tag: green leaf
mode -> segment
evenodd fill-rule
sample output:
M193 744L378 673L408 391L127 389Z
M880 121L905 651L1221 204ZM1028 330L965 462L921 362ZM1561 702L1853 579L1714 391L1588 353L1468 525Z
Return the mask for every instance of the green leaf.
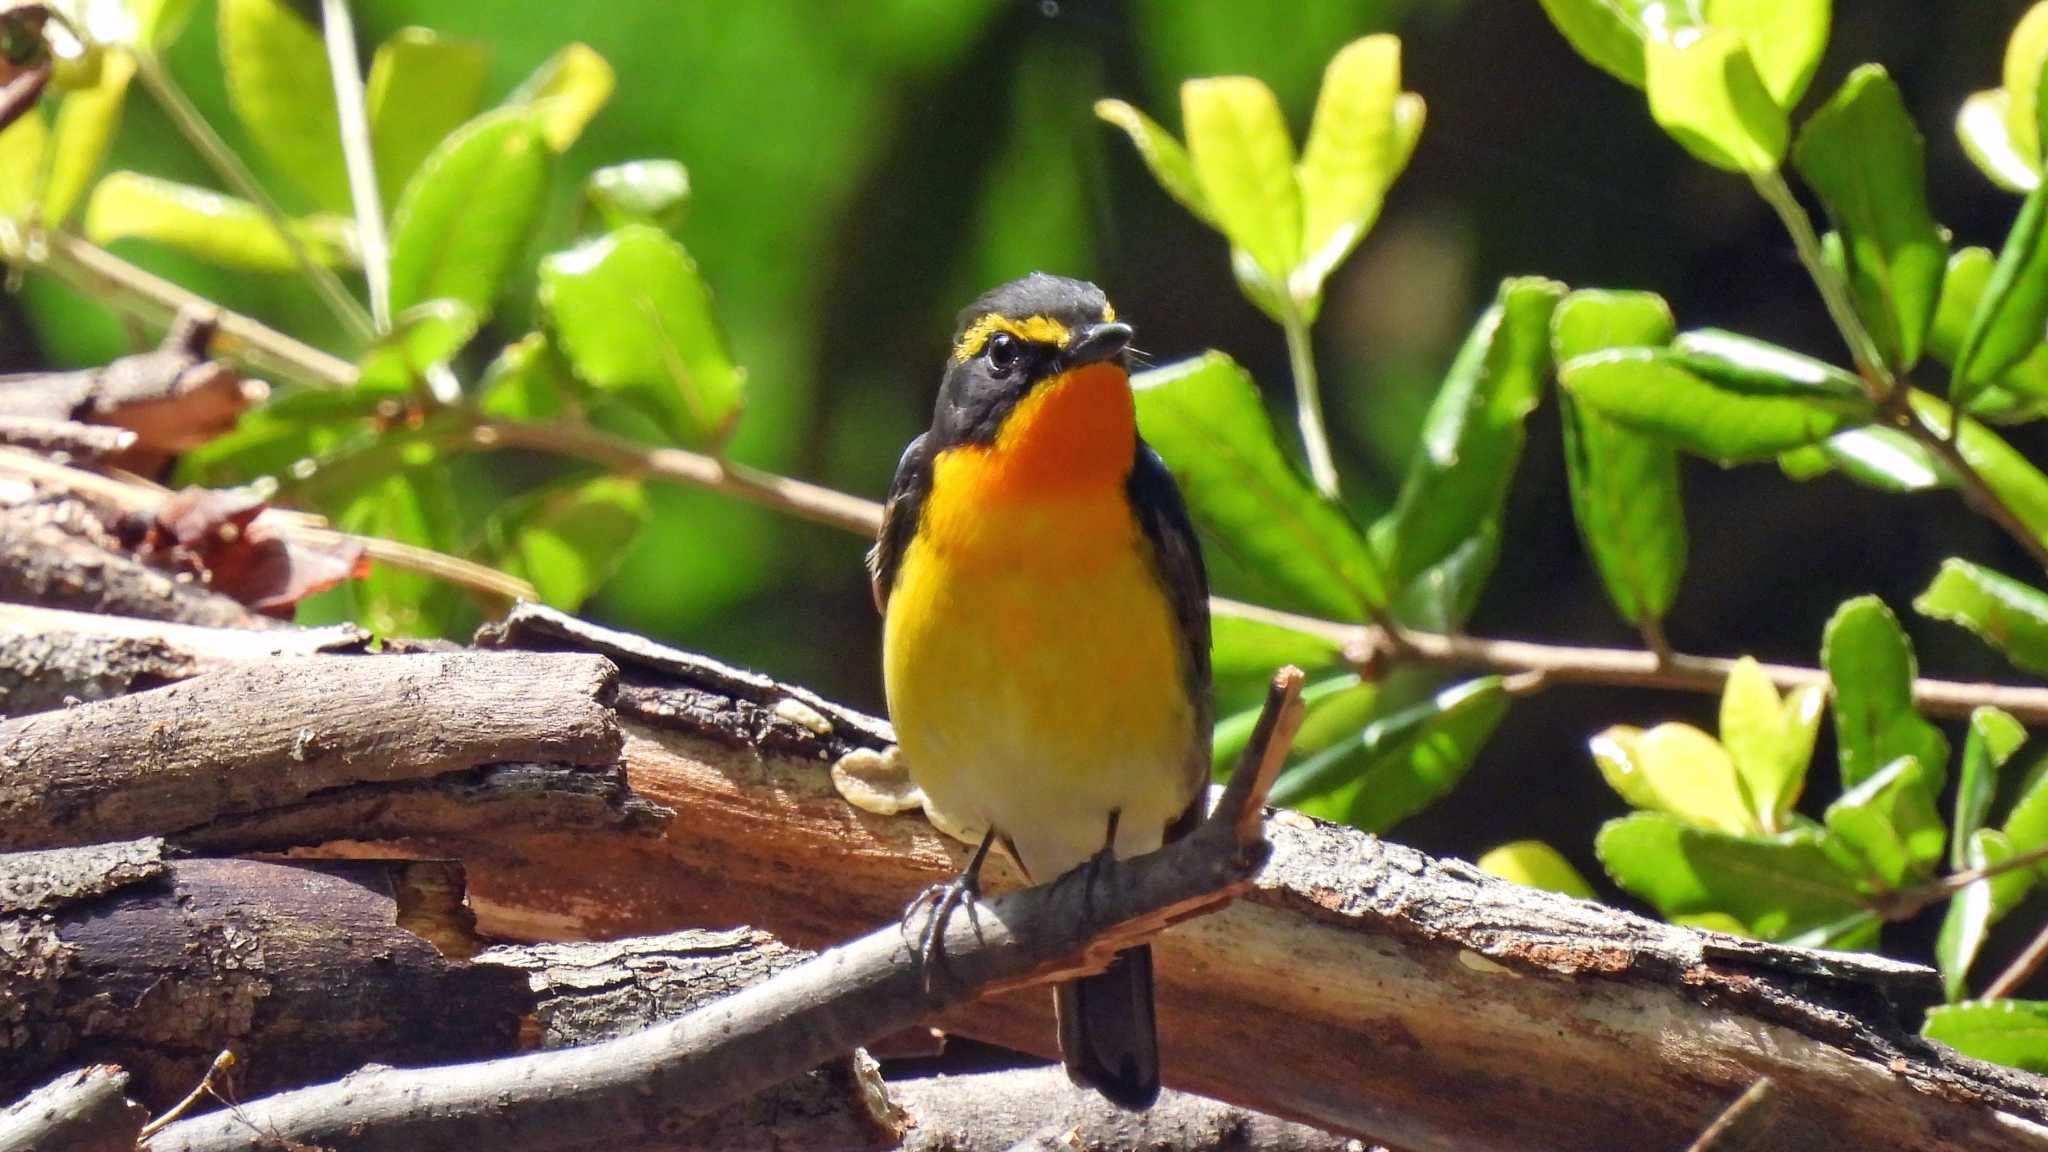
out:
M1932 776L1915 757L1905 756L1891 762L1842 795L1826 809L1824 824L1841 842L1853 848L1887 889L1896 889L1925 878L1941 858L1947 832L1935 805Z
M1649 0L1540 0L1552 23L1583 58L1636 89L1645 86L1644 8L1649 7ZM1688 4L1659 7L1678 22L1691 23L1686 13Z
M504 538L502 568L531 582L543 603L574 611L612 575L630 542L649 520L640 480L631 477L601 476L543 494L520 508L501 529Z
M1996 707L1980 706L1971 712L1963 755L1954 815L1950 867L1956 871L1972 867L1965 859L1968 839L1984 825L1996 794L1998 772L2026 740L2026 732L2016 719Z
M1927 336L1927 350L1944 364L1953 364L1967 338L1968 330L1996 264L1996 258L1988 249L1978 246L1967 246L1952 253L1946 265L1936 308Z
M1400 40L1383 33L1352 42L1331 60L1324 77L1316 109L1297 170L1302 218L1301 258L1290 279L1290 292L1298 301L1318 298L1325 278L1351 251L1376 220L1386 194L1406 160L1408 146L1397 134L1395 108L1400 98Z
M1999 435L1973 418L1961 420L1955 447L1968 465L2038 539L2048 540L2048 479ZM1940 399L1915 389L1907 397L1916 419L1923 428L1946 439L1951 425L1950 407Z
M1779 106L1789 110L1802 97L1827 46L1832 0L1704 0L1704 21L1714 27L1730 29L1739 33L1767 90Z
M2048 1001L2002 999L1938 1006L1928 1011L1921 1033L1929 1039L1944 1043L1965 1055L2036 1073L2048 1073Z
M1825 701L1825 693L1817 684L1798 688L1783 699L1754 658L1745 656L1737 662L1723 690L1719 722L1720 738L1734 764L1735 772L1760 828L1766 831L1782 830L1803 787Z
M1581 899L1593 899L1595 894L1589 882L1556 850L1540 840L1521 840L1499 846L1482 855L1475 863L1482 871L1508 881Z
M679 225L690 194L689 178L685 167L677 161L656 159L631 161L598 169L587 178L584 185L584 197L595 208L606 229L615 229L628 223L643 222L671 232Z
M2016 855L2048 847L2048 769L2038 762L2028 775L2002 829ZM2048 878L2048 862L2043 862L2031 870L2038 876Z
M1652 116L1669 134L1698 159L1725 170L1754 174L1775 170L1785 152L1789 130L1786 114L1762 80L1741 35L1725 29L1683 28L1651 36L1645 46L1646 87Z
M1281 450L1255 385L1241 367L1222 353L1211 353L1137 374L1133 380L1139 426L1144 438L1162 455L1180 485L1195 519L1248 569L1266 578L1308 612L1358 622L1388 603L1386 585L1369 547L1343 510L1319 498Z
M20 220L37 200L49 134L48 124L44 116L32 108L0 130L0 220Z
M1185 81L1181 88L1183 117L1190 157L1213 217L1234 248L1242 250L1270 283L1284 285L1301 256L1302 208L1295 172L1293 147L1279 105L1267 85L1252 77L1228 76Z
M1399 589L1454 553L1466 540L1495 528L1525 439L1524 421L1539 400L1549 364L1548 330L1552 311L1565 292L1562 285L1536 277L1504 280L1495 302L1472 329L1431 406L1394 508L1371 529L1371 541L1383 569Z
M1778 461L1788 477L1804 482L1837 469L1851 480L1882 491L1905 493L1955 487L1955 477L1949 466L1928 448L1899 429L1878 425L1871 425L1840 432L1819 443L1781 455Z
M451 552L457 547L455 516L444 471L432 468L413 467L386 474L357 490L343 506L336 523L341 530ZM457 629L466 614L462 599L455 587L425 574L375 562L365 578L341 586L349 611L360 623L382 636L443 636Z
M1855 375L1826 362L1757 339L1719 329L1707 328L1684 332L1673 343L1672 356L1691 371L1727 389L1748 396L1802 396L1840 406L1844 412L1860 415L1870 413L1864 385Z
M2048 594L2002 574L1958 558L1945 559L1931 584L1912 603L1921 614L1963 626L2005 655L2015 667L2039 675L2048 675Z
M2048 192L2038 186L2026 199L2012 227L1985 288L1953 366L1950 399L1961 404L2023 360L2042 343L2044 325L2048 325L2048 240L2044 240L2044 224L2048 224Z
M1728 749L1708 734L1686 723L1662 723L1646 731L1625 725L1612 726L1592 738L1590 747L1599 770L1612 788L1635 807L1676 815L1697 826L1735 833L1752 833L1760 830Z
M446 363L474 336L480 323L476 311L459 300L437 299L413 305L394 318L393 329L364 355L361 363L358 388L395 394L410 391L433 366Z
M1380 708L1380 685L1348 671L1307 684L1301 692L1303 719L1289 753L1292 761L1280 774L1273 789L1273 803L1304 809L1324 818L1341 818L1341 808L1331 812L1327 805L1331 792L1346 782L1327 773L1326 778L1310 779L1301 774L1303 764L1337 743L1355 737ZM1220 778L1228 775L1253 733L1262 708L1254 705L1217 722L1212 749L1214 771Z
M218 35L229 100L250 136L269 159L273 169L302 188L320 208L344 213L350 209L345 163L340 145L338 115L321 30L301 16L290 0L218 0Z
M1955 1002L1967 993L1967 975L1989 933L1989 928L2022 902L2035 883L2035 872L2020 868L1969 884L1950 898L1936 942L1936 957L1947 1000ZM1980 828L1969 836L1958 867L1974 869L2002 863L2016 853L2010 840L2002 832Z
M62 224L101 168L119 127L128 86L136 67L134 58L126 51L104 50L98 78L91 87L67 92L58 103L49 143L49 169L43 192L40 218L46 226Z
M1666 918L1714 913L1731 915L1758 937L1776 940L1835 925L1863 911L1864 900L1854 874L1843 868L1821 844L1822 834L1808 827L1770 836L1742 836L1696 827L1665 813L1641 812L1606 822L1596 837L1595 851L1611 878L1624 889L1653 905Z
M1833 686L1833 706L1843 789L1852 790L1876 774L1880 768L1903 756L1914 756L1926 771L1931 793L1939 793L1945 780L1948 745L1940 730L1921 718L1912 707L1912 682L1918 671L1911 645L1890 610L1873 595L1845 601L1830 620L1823 635L1822 662Z
M371 63L365 94L381 201L388 208L396 203L410 178L437 144L474 116L482 104L490 52L481 42L446 38L424 27L401 28L378 47Z
M1697 365L1713 362L1667 350L1619 349L1577 358L1560 366L1558 379L1572 398L1594 413L1702 456L1723 461L1761 459L1825 439L1844 426L1869 419L1868 406L1782 377L1768 378L1755 374L1710 378L1696 371Z
M662 231L644 224L630 224L612 233L541 261L540 303L559 345L581 379L597 389L620 395L659 420L665 432L679 443L702 446L722 443L739 414L744 398L744 373L730 357L697 266L680 244Z
M1402 625L1426 631L1449 633L1460 631L1473 613L1498 560L1500 543L1500 524L1497 518L1482 523L1477 531L1456 546L1446 557L1410 578L1390 605L1389 612Z
M1217 612L1211 619L1211 678L1217 685L1252 686L1264 684L1283 666L1290 664L1312 673L1344 663L1342 647L1333 639L1271 622Z
M2038 174L2041 168L2042 140L2039 124L2041 109L2039 94L2044 62L2048 62L2048 5L2037 3L2023 15L2009 38L2002 68L2003 90L2007 94L2006 123L2013 147Z
M81 226L88 240L103 245L127 238L142 239L187 253L223 267L267 273L295 273L299 266L288 244L257 205L213 191L125 171L108 174L94 189ZM290 222L310 259L327 267L342 267L354 264L353 225L344 217L326 215Z
M1793 151L1795 166L1821 199L1830 221L1846 243L1850 286L1855 305L1889 364L1907 371L1918 361L1924 336L1935 311L1947 257L1945 242L1928 209L1922 140L1906 109L1900 91L1880 65L1864 65L1853 72L1839 91L1805 123Z
M1560 393L1565 460L1575 524L1616 610L1633 625L1663 617L1673 602L1686 564L1687 540L1676 453L1670 444L1630 430L1573 402L1568 394ZM1571 293L1559 305L1552 318L1552 357L1558 363L1604 349L1639 346L1660 347L1671 341L1676 327L1666 302L1652 293L1585 290Z
M1965 153L1984 175L2005 190L2024 194L2033 190L2040 182L2040 162L2023 154L2013 139L2010 125L2010 95L2002 88L1974 93L1963 102L1956 119L1955 130Z
M300 474L311 475L317 461L336 451L366 446L377 439L378 431L371 421L381 398L352 391L300 390L279 394L264 406L242 413L234 429L181 455L176 475L180 483L222 488L264 477L290 479Z
M505 346L486 368L478 388L478 409L486 416L499 420L546 421L559 418L575 388L568 365L542 332L533 332Z
M1095 103L1094 111L1099 118L1123 130L1159 186L1198 219L1221 230L1221 226L1214 217L1188 154L1181 142L1135 107L1121 100L1105 99Z
M428 299L445 298L462 301L483 316L489 313L507 277L526 248L544 205L554 158L544 146L536 120L525 112L498 110L475 119L439 144L414 173L393 213L390 268L392 308L400 310Z
M583 43L572 43L553 54L508 97L507 105L526 105L539 114L543 135L548 146L557 153L566 151L608 101L615 87L615 73L604 57Z
M130 31L131 41L140 46L155 50L166 48L177 39L188 22L197 0L125 0L124 4L134 22Z
M1510 700L1498 677L1486 677L1449 687L1429 700L1374 722L1356 736L1310 757L1296 768L1305 786L1329 786L1348 779L1356 780L1344 821L1367 831L1384 831L1417 812L1457 784L1505 714Z

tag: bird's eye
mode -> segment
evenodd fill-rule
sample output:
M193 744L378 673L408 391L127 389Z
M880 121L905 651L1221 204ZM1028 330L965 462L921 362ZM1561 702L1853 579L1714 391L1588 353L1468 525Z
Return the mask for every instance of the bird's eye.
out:
M991 368L998 375L1008 374L1023 357L1022 342L1010 334L998 332L990 336L985 347L985 354Z

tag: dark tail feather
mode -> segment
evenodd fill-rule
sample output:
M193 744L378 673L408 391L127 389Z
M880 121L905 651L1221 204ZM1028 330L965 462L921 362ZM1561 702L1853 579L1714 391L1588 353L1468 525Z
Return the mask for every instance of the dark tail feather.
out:
M1061 985L1055 990L1062 1062L1074 1083L1093 1088L1118 1106L1133 1110L1148 1109L1159 1096L1160 1082L1153 1000L1153 972L1150 946L1143 945L1120 952L1104 972Z

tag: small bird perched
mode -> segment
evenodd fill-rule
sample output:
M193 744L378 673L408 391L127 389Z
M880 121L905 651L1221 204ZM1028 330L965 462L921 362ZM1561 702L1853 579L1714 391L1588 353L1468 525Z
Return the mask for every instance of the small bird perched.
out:
M980 846L931 922L940 926L953 898L973 896L985 853L996 840L1034 882L1050 880L1082 865L1149 852L1193 825L1207 778L1212 722L1206 577L1194 533L1170 472L1138 435L1125 353L1132 333L1093 284L1035 273L987 292L962 311L929 431L912 441L898 465L870 566L876 603L884 616L885 695L903 754L936 825ZM1058 988L1060 1047L1070 1077L1128 1108L1148 1108L1160 1090L1150 949L1141 945L1121 953L1106 970Z

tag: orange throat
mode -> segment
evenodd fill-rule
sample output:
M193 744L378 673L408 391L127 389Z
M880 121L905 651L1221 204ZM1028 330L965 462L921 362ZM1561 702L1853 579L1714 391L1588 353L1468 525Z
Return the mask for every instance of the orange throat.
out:
M1069 497L1121 486L1129 472L1135 445L1135 412L1128 376L1118 363L1089 364L1042 383L1021 400L1003 422L993 445L957 447L942 454L940 468L949 475L936 486L942 491L960 481L954 490L977 501Z

